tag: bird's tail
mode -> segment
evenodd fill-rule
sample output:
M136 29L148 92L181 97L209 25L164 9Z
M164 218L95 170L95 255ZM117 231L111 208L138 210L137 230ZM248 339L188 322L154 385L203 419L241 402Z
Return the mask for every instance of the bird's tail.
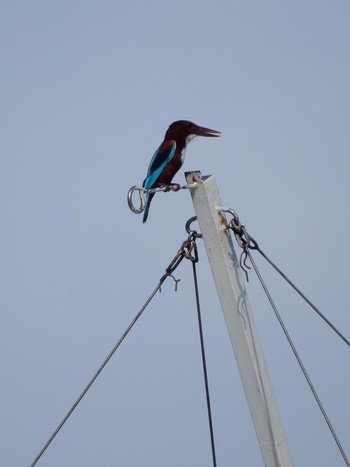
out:
M144 212L143 219L143 223L145 223L148 217L151 201L155 193L147 193L146 196L146 200Z

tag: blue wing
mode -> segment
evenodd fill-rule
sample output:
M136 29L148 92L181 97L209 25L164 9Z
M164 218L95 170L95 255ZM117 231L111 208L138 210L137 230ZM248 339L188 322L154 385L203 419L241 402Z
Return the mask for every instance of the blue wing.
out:
M157 150L153 156L149 165L147 174L146 178L143 183L143 187L147 189L152 188L161 174L164 169L174 156L176 149L176 142L173 140L169 140L162 144Z

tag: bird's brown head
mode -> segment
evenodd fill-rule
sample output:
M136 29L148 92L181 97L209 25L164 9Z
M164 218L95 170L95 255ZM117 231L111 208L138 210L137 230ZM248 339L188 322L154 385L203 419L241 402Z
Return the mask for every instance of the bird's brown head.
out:
M187 141L191 141L190 140L197 136L214 137L218 137L221 133L218 131L196 125L196 124L190 121L184 120L180 120L172 123L169 127L164 138L169 139L183 138Z

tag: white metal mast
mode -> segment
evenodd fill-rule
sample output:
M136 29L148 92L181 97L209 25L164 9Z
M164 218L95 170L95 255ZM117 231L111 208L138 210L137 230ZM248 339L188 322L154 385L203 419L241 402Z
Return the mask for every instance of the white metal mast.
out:
M243 278L233 246L231 236L223 221L222 204L215 180L212 176L202 178L200 172L186 172L186 181L191 187L191 194L200 229L212 271L235 356L255 429L264 463L267 467L289 467L293 465L274 394L252 312L248 300Z

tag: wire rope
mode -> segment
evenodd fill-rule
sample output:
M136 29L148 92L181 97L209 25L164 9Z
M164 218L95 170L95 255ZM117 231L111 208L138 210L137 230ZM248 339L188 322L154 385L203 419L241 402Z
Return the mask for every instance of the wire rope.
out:
M162 283L159 283L140 310L136 315L118 341L95 373L88 383L84 389L80 394L67 413L50 437L38 454L30 466L30 467L34 467L51 443L66 422L83 398L114 354L123 341L136 323L139 318L154 296L158 291ZM165 277L163 281L164 283Z
M205 387L206 400L207 408L208 420L210 435L211 449L212 455L213 467L217 467L214 433L211 406L209 386L206 359L203 330L202 323L200 302L199 295L198 279L197 276L196 264L198 261L198 257L197 248L195 244L195 259L189 258L192 260L192 264L193 276L195 292L197 313L199 334L200 338L201 353L202 361L203 372Z
M161 286L168 277L172 277L175 282L175 291L176 289L178 280L176 280L172 274L184 258L190 257L194 243L191 236L189 235L188 239L183 242L177 253L165 271L165 274L160 279L158 284L143 305L110 352L85 387L73 404L69 410L35 458L29 467L34 467L54 439L67 421L83 398L91 387L114 354L131 330L138 320L157 292L161 290Z
M268 299L275 314L288 342L299 365L305 378L321 412L330 431L345 462L347 466L350 466L349 461L340 441L335 431L323 405L313 384L310 378L298 352L289 333L279 312L265 283L259 270L249 250L247 250L247 254L255 272L264 291Z
M303 299L325 322L350 348L350 340L345 337L337 328L306 296L287 276L261 249L255 239L249 235L244 225L240 223L238 214L231 208L221 208L219 212L227 212L233 216L227 227L233 230L238 244L243 250L240 260L240 264L248 279L246 270L244 266L246 266L243 256L248 257L248 250L257 250L261 255L281 276Z
M286 275L259 247L258 246L257 250L262 256L281 276L304 300L327 324L349 347L350 345L350 340L346 338L328 318L308 299L305 295Z

